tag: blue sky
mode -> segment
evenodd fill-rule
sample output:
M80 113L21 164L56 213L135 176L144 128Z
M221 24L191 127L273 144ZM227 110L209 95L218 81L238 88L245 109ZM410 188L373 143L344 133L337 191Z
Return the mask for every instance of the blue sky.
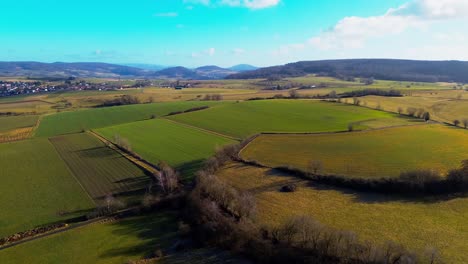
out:
M465 25L468 21L468 1L464 0L239 0L135 0L131 1L113 0L82 0L78 1L36 0L2 0L0 22L0 61L95 61L115 63L143 63L167 65L182 65L190 67L215 64L222 66L230 66L241 63L265 66L304 60L351 58L398 58L438 60L445 59L468 60L468 29Z

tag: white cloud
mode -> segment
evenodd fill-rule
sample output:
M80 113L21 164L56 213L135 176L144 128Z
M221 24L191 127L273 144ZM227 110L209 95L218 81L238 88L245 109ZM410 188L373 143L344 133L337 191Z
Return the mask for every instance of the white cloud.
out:
M235 56L240 56L245 54L246 52L244 49L240 48L236 48L232 50L232 54L237 55Z
M214 56L216 52L216 49L214 48L210 48L205 52L210 56Z
M309 39L309 43L318 48L323 50L338 49L349 49L364 48L367 41L372 39L389 37L399 35L412 29L422 30L423 29L429 29L433 24L441 20L448 20L458 18L468 18L468 0L414 0L403 5L397 8L392 8L384 15L368 17L346 17L341 20L329 30L325 31L318 35Z
M245 7L243 8L254 9L262 9L271 7L275 6L279 4L281 0L212 0L214 1L208 0L184 0L184 3L197 4L201 4L209 6L209 5L218 6Z
M159 13L153 15L156 17L177 17L178 15L178 13L176 12L170 12L166 13Z
M427 19L439 19L462 18L468 18L468 1L464 0L415 0L404 5L396 9L391 10L388 12L394 15L399 15L403 16L412 15Z

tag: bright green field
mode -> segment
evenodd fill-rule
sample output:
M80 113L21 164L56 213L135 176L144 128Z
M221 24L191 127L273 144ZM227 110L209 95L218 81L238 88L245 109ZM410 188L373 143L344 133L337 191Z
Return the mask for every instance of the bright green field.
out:
M19 264L26 263L30 264L55 263L79 264L88 263L113 264L123 264L130 260L137 260L142 258L151 253L156 249L166 249L172 245L176 236L177 226L174 213L163 212L155 214L130 218L116 222L101 224L94 224L30 242L0 251L0 263L5 264Z
M38 116L30 115L26 115L22 116L1 117L0 118L0 132L3 132L20 128L31 127L35 126L38 119Z
M404 171L419 169L434 169L442 173L460 166L462 160L468 159L468 131L451 127L439 125L420 125L350 133L307 135L262 135L255 140L242 152L242 156L249 160L255 160L263 164L274 167L288 165L298 168L307 169L309 163L313 160L321 161L323 165L323 173L369 178L378 177L392 177L397 176Z
M74 178L51 144L47 139L35 139L12 143L0 144L0 196L0 237L63 219L70 216L58 216L59 210L72 212L90 208L94 206L92 201Z
M236 137L244 138L262 132L311 132L342 131L347 130L348 124L374 120L385 119L387 125L392 125L396 122L406 124L407 120L401 119L392 114L343 104L322 102L307 100L263 100L261 101L250 101L225 105L203 111L195 112L179 115L169 117L169 119ZM361 124L360 128L366 128L365 124Z
M234 141L223 137L183 126L164 119L159 120L155 119L100 129L96 131L111 141L116 133L130 142L133 150L143 157L151 162L156 164L161 161L164 161L180 170L186 176L194 172L199 166L202 161L209 157L215 152L216 148L228 144L236 143Z
M64 112L45 116L36 132L36 137L48 137L57 135L81 132L83 130L99 128L109 126L136 121L148 119L154 114L158 117L166 115L170 112L184 110L199 106L209 106L220 103L214 102L201 102L193 101L191 102L182 102L164 103L146 104L110 107L82 110L73 112Z
M101 198L108 194L122 194L146 188L149 178L143 171L117 152L109 148L98 139L87 133L75 134L55 137L50 139L59 153L86 191L95 199Z

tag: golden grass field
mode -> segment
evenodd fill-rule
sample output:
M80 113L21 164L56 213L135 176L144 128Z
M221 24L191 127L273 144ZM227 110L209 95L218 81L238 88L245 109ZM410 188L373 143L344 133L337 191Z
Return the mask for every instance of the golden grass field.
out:
M456 119L460 120L468 119L468 92L465 91L462 98L467 98L460 100L454 99L459 93L444 93L444 97L437 97L433 94L431 97L430 93L418 94L418 96L392 97L388 97L368 96L361 98L361 105L376 109L380 104L381 110L392 112L397 112L400 106L403 110L405 114L408 107L422 108L423 109L431 114L431 119L436 121L452 123ZM348 103L353 102L349 98ZM454 98L446 98L450 96Z
M5 132L0 132L0 143L3 143L17 141L26 139L30 138L34 129L34 127L28 127L26 128L20 128Z
M308 215L324 224L337 229L357 232L361 239L379 243L384 243L389 240L399 243L419 253L423 253L428 248L433 247L438 249L446 263L468 263L468 226L466 221L468 217L468 198L457 198L445 200L408 200L398 197L391 197L383 195L359 193L347 190L338 190L328 189L322 186L313 185L309 182L292 177L267 169L252 167L234 163L227 166L218 173L220 177L237 188L248 190L255 194L257 201L257 216L256 221L261 225L276 226L297 215ZM294 181L299 187L295 193L283 193L279 191L281 187Z
M433 124L427 125L407 126L359 132L327 134L295 135L288 134L278 135L261 135L248 145L241 153L242 157L248 160L254 160L270 167L289 166L307 170L311 161L319 161L324 165L320 173L341 175L366 178L397 177L401 172L418 169L433 169L444 173L459 166L463 160L468 159L468 130L441 125Z

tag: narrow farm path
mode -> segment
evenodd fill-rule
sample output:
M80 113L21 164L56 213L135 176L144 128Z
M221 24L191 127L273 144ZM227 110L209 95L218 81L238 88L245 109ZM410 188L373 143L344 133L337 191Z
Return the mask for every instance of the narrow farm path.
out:
M139 159L123 151L115 145L115 144L93 131L89 131L88 133L93 136L97 138L112 149L116 151L124 157L139 167L144 169L152 174L154 174L159 173L159 172L155 166L149 162L141 159Z

